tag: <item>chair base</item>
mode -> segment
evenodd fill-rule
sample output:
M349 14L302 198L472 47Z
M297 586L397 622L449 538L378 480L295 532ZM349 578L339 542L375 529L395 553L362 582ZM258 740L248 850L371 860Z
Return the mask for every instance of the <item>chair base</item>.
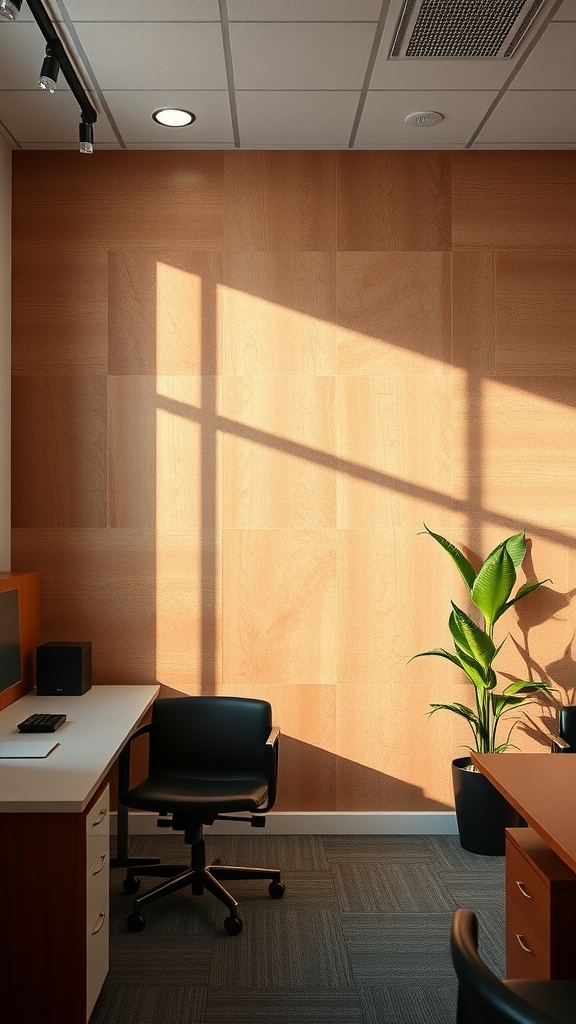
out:
M281 872L276 869L246 866L224 865L217 861L207 865L205 859L205 844L201 829L195 831L192 839L187 839L191 846L191 866L159 864L148 864L141 867L129 866L123 885L127 894L137 892L140 886L139 875L168 879L133 900L133 909L127 920L128 930L141 930L145 923L142 913L142 907L190 885L192 895L202 895L206 889L228 908L230 917L225 920L226 931L236 933L242 929L242 923L238 915L238 902L220 882L231 880L254 880L265 879L270 881L268 889L271 897L277 899L283 896L285 887L281 880Z

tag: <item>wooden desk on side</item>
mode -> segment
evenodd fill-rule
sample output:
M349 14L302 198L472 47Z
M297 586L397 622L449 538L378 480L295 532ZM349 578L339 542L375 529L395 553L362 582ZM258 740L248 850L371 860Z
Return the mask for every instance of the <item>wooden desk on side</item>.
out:
M512 978L576 978L576 947L574 924L576 920L576 755L530 754L474 754L472 758L477 766L525 819L531 828L508 830L506 854L507 977Z
M18 740L17 723L36 712L65 713L68 719L55 733L42 735L57 740L59 745L45 758L32 759L10 758L0 760L0 876L3 881L0 908L0 1012L6 1024L86 1024L108 970L108 840L109 824L107 775L128 738L159 693L158 685L137 686L96 686L80 697L39 697L32 692L0 712L0 740Z

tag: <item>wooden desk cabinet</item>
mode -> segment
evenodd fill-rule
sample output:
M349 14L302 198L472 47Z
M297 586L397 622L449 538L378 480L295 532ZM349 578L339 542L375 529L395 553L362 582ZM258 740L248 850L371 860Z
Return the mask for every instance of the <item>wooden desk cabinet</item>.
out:
M531 828L527 828L507 829L506 852L506 954L508 979L576 979L576 957L574 953L574 939L576 924L576 875Z

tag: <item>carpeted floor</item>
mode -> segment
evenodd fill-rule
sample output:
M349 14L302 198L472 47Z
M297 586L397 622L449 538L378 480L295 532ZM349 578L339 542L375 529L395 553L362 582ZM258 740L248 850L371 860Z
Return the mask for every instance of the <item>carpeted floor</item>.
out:
M207 839L208 855L228 863L263 865L281 868L287 891L282 900L270 900L266 884L248 881L227 883L239 902L244 928L238 936L228 936L222 927L226 911L210 894L193 898L188 889L145 907L146 927L141 933L128 933L125 922L133 901L122 890L123 871L113 869L111 884L110 970L90 1024L279 1024L454 1024L456 989L449 953L449 930L454 907L469 906L479 915L481 952L494 971L504 976L504 858L483 857L463 852L456 836L271 836L249 833L245 836L214 836ZM186 861L187 850L177 834L132 839L133 855L155 855L172 862ZM158 880L142 878L143 890Z

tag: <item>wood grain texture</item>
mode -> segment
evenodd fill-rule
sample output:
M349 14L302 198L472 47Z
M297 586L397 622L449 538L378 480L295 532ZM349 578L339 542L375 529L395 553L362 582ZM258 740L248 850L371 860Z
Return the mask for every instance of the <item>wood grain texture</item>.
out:
M194 374L215 372L217 362L217 288L222 276L220 255L215 253L199 253L186 249L155 247L153 251L139 249L111 252L108 259L109 267L108 307L109 313L109 370L111 374Z
M339 376L337 387L337 452L341 460L337 484L338 525L341 529L411 525L416 531L438 505L450 509L452 485L450 404L450 380L439 377L419 377L416 384L409 376Z
M454 365L462 367L471 381L493 374L495 365L496 323L495 278L495 260L492 252L459 251L452 254L452 321L453 333L452 350Z
M108 370L108 336L107 329L108 307L106 296L106 254L100 250L78 252L74 246L59 248L57 259L47 256L45 243L32 248L26 243L13 255L12 356L13 373L26 375L47 373L52 374L106 374Z
M103 526L106 520L106 377L79 374L72 376L39 376L15 377L13 383L12 420L13 455L18 467L12 482L12 522L14 526L58 526L62 527Z
M576 229L576 182L574 173L576 161L573 153L555 153L552 159L546 152L505 152L451 153L453 240L453 248L479 248L494 250L522 248L546 250L573 249Z
M230 693L230 687L256 681L270 685L312 683L332 686L336 677L336 530L253 530L223 530L223 685Z
M574 340L576 333L576 251L569 253L498 253L496 263L496 302L497 322L496 371L499 376L510 375L516 378L520 372L530 376L540 375L562 377L576 375L576 354Z
M336 279L334 254L329 252L235 252L227 253L224 260L224 285L218 291L218 310L222 325L223 373L245 375L315 375L330 374L336 371L336 334L334 325L336 308Z
M450 256L444 253L412 252L378 253L355 252L337 254L337 322L344 329L337 333L338 372L342 374L444 374L449 372L451 353L450 314Z
M223 153L225 164L225 197L224 201L225 247L229 250L253 250L334 251L336 244L336 154L328 152L245 152Z
M222 500L223 522L226 528L280 529L285 528L332 528L336 527L335 421L335 379L331 377L236 377L223 379L222 407L224 419Z
M450 224L450 154L441 152L372 152L338 153L338 250L381 251L401 250L416 251L449 250L451 241Z

